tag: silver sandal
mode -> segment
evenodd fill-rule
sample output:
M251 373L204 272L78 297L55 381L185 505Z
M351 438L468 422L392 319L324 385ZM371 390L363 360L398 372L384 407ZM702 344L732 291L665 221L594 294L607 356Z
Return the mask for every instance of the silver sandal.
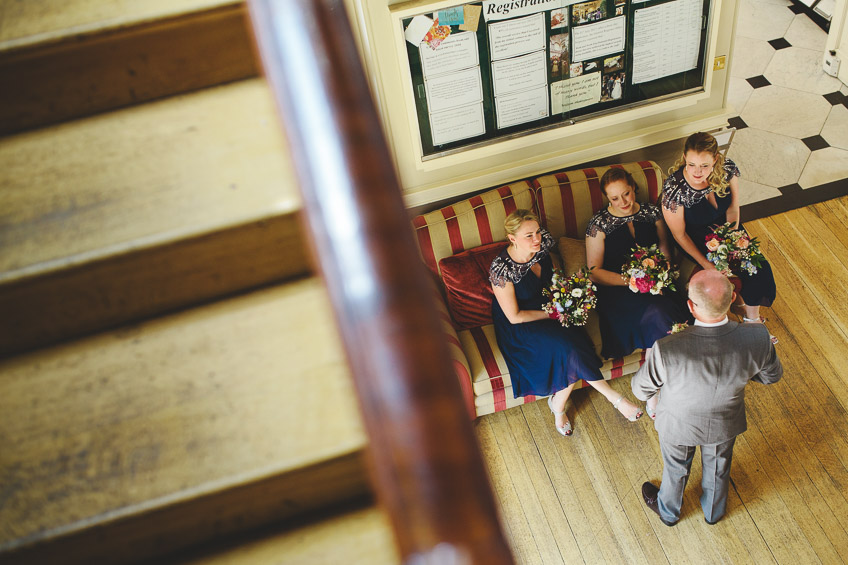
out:
M573 431L570 421L567 420L564 427L561 428L556 426L556 421L555 424L555 428L557 432L566 437L572 435ZM548 406L552 413L556 416L563 415L565 414L565 410L558 412L554 410L552 403L552 396L549 396L547 400Z

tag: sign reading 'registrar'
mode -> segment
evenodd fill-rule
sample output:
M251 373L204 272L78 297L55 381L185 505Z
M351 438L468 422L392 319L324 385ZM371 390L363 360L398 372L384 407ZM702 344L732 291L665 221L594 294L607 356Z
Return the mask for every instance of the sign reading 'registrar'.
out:
M492 21L521 16L562 7L575 3L580 0L568 0L564 2L561 0L484 0L483 5L483 14L486 21Z

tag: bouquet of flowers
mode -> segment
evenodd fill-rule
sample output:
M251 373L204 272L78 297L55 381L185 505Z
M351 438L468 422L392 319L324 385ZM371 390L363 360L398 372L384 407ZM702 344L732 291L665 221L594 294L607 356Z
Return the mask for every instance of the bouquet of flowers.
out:
M662 294L663 289L676 290L673 282L679 273L672 268L670 263L655 243L649 247L637 246L633 248L631 259L622 266L622 276L628 283L629 288L636 293Z
M566 276L558 269L554 270L551 286L543 290L546 297L551 301L543 306L543 310L550 315L555 314L558 321L565 327L574 326L582 326L586 324L589 310L596 307L597 299L595 293L597 288L588 277L589 270L585 266L570 276Z
M761 251L757 238L751 238L743 229L733 228L729 221L721 226L713 227L713 233L706 235L706 244L708 251L706 258L714 264L719 271L732 274L733 269L742 269L752 275L756 273L764 257Z

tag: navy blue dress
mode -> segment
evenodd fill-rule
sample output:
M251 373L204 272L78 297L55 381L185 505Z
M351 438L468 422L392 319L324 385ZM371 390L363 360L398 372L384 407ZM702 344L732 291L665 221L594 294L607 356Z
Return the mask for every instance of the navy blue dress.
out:
M516 324L511 324L495 298L492 303L492 314L497 341L509 369L515 398L529 395L544 396L556 393L580 379L591 381L602 379L600 359L595 355L592 343L581 328L564 328L555 320L545 320ZM513 283L519 310L541 310L546 300L541 290L549 285L553 274L552 263L549 253L555 242L549 233L543 230L542 248L529 263L517 263L504 251L494 259L490 269L490 280L494 285L502 287L508 282ZM530 268L538 262L541 267L541 278L537 277Z
M667 336L673 324L686 321L689 315L677 294L667 291L660 295L635 293L625 286L610 286L598 284L598 310L603 345L601 355L606 358L622 358L637 349L651 347L657 339ZM645 247L660 243L655 223L661 218L661 212L655 205L643 204L635 214L625 217L615 217L606 209L597 212L587 226L586 237L597 237L599 231L605 234L603 263L602 268L617 273L630 258L632 248L637 244ZM635 236L629 230L628 223L633 225Z
M705 237L712 232L711 227L726 223L726 213L732 201L732 196L729 191L724 197L715 196L717 207L713 206L706 197L713 189L709 187L699 190L694 188L686 181L681 167L665 181L663 189L662 207L674 212L680 205L684 206L684 215L686 232L704 256L708 253ZM737 269L732 272L740 279L742 288L740 293L745 303L751 306L771 306L776 297L776 287L771 267L767 261L763 261L756 274L750 275L742 269ZM724 167L727 181L741 174L733 160L725 159Z

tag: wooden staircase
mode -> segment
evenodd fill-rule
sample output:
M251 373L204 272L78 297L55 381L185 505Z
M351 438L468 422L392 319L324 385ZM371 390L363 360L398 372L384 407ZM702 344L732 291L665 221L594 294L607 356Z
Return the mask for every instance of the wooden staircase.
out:
M363 464L364 434L347 366L322 284L314 275L298 219L300 203L285 140L280 133L266 82L258 77L242 3L225 0L72 0L50 4L1 0L0 5L0 217L0 563L339 563L395 563L399 560L385 515L374 506Z

